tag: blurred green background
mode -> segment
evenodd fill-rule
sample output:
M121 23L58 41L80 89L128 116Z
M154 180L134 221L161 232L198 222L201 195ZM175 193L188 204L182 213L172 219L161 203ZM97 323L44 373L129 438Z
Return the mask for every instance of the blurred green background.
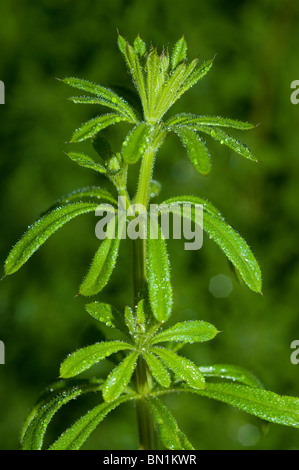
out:
M65 99L74 92L54 78L69 76L78 76L107 86L132 84L116 45L117 29L131 42L138 32L147 43L172 48L175 41L184 34L189 46L188 56L203 61L217 54L212 70L207 77L178 101L172 111L220 115L261 124L247 134L236 131L233 135L250 146L260 162L256 164L235 155L222 146L210 143L213 162L211 175L203 177L193 172L176 137L169 137L159 154L154 175L162 184L161 198L187 193L207 197L220 209L228 222L245 237L260 263L263 274L263 296L253 293L237 282L224 256L216 245L205 237L203 248L197 252L184 251L182 242L169 242L175 298L173 320L200 319L212 322L221 332L213 342L185 347L184 353L199 364L225 362L240 365L256 373L266 388L282 394L299 396L299 367L290 363L291 341L299 339L298 310L299 255L298 246L298 202L299 192L298 141L299 107L290 103L290 83L299 78L298 58L299 42L299 4L291 0L246 0L232 1L210 0L151 0L147 2L139 0L84 1L72 0L7 0L0 3L0 78L6 85L6 104L0 107L1 193L1 222L0 259L4 261L11 247L31 223L60 196L76 188L97 184L107 186L101 176L75 165L64 154L70 147L66 142L75 128L97 112L91 105L75 105ZM98 244L94 234L95 218L91 215L75 219L51 238L18 273L0 283L0 338L6 345L6 364L0 366L0 446L2 450L19 448L19 433L26 414L44 387L57 378L60 363L72 350L96 341L100 336L96 323L84 310L84 299L74 297ZM226 405L193 396L171 396L166 400L195 447L199 449L299 449L299 430L273 424L265 427L261 421ZM133 449L137 447L137 431L134 406L128 405L111 414L93 434L84 449ZM129 246L124 244L116 271L100 298L120 306L132 302L132 288L128 274L132 264ZM93 395L68 405L54 420L49 429L49 443L73 416L78 417L96 401ZM209 289L211 279L221 273L231 279L233 289L227 297L215 297ZM109 137L119 142L122 130L121 124L108 132ZM106 374L112 367L107 360L92 373Z

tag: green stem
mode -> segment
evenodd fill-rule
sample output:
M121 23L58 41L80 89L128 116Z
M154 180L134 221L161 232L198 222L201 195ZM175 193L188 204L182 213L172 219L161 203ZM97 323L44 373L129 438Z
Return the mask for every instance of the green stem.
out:
M136 379L137 391L142 398L137 403L137 419L138 419L140 450L154 450L154 433L153 420L148 407L146 398L150 390L150 379L149 381L147 365L141 356L138 361L136 372ZM146 239L138 239L133 241L134 277L134 290L135 306L136 308L141 293L146 285ZM155 151L151 146L145 151L141 165L139 180L136 199L136 204L140 204L144 206L146 210L148 208L150 185L152 175Z

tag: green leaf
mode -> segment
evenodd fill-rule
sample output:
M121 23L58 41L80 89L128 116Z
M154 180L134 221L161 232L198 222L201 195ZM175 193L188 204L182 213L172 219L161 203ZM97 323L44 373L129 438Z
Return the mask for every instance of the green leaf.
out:
M139 34L138 34L133 43L135 52L140 56L142 56L145 54L146 50L146 43L140 38Z
M118 122L125 121L130 121L130 119L125 116L119 114L115 114L111 113L109 114L105 114L94 118L86 122L79 127L73 134L70 142L80 142L85 140L94 136L103 129L109 126Z
M171 314L173 301L173 295L170 276L170 266L165 241L162 237L160 229L157 225L158 238L151 238L150 227L151 223L148 223L147 250L147 273L149 296L151 308L154 316L158 322L165 323Z
M170 76L167 82L163 88L157 100L157 104L155 110L154 116L157 123L166 112L174 103L180 95L179 91L180 91L186 72L186 65L182 62L173 72Z
M132 335L135 333L137 327L136 320L136 319L131 308L128 306L126 306L125 309L124 316L126 325L128 329Z
M131 379L132 375L134 371L139 353L135 351L129 354L117 367L115 367L109 375L103 387L103 397L105 401L110 402L116 400L123 392L126 388Z
M173 206L175 208L177 203L180 204L185 204L202 205L203 207L203 211L208 212L217 217L223 220L224 220L223 216L222 215L218 209L210 202L205 199L190 195L184 195L182 196L177 196L170 198L166 200L162 203L162 209L164 204L166 204L165 205L166 210L169 205L169 210L171 211Z
M105 167L101 164L96 162L90 157L84 154L80 153L68 152L70 153L66 153L66 154L70 159L74 161L79 165L87 168L92 169L101 173L107 173L107 171Z
M217 116L197 116L193 114L189 113L182 113L171 117L165 124L167 126L173 126L178 125L183 126L197 124L205 126L213 126L226 127L233 128L241 130L249 130L256 127L250 123Z
M131 395L126 397L122 397L111 403L103 403L95 407L82 417L72 426L68 429L50 446L49 450L79 450L90 435L103 419L114 409L121 404L131 399L132 399Z
M88 272L87 273L85 278L80 286L79 292L81 295L88 296L95 295L101 291L105 287L109 280L115 266L118 254L120 241L117 232L117 226L114 219L108 224L107 231L107 237L103 240L95 254ZM114 236L116 238L110 238Z
M190 392L194 392L207 397L212 398L231 405L267 421L283 425L299 428L299 398L288 396L281 396L273 392L264 390L256 387L250 387L246 385L232 384L227 383L223 384L217 383L206 383L205 390L193 390L189 389Z
M252 373L241 367L233 365L223 364L217 364L209 366L203 366L199 367L199 368L205 377L213 377L231 380L242 383L249 386L254 387L262 387L261 383Z
M146 64L147 78L147 87L148 109L148 116L151 117L154 115L156 101L159 94L163 85L165 77L165 74L160 72L161 63L158 55L156 49L155 49L148 55Z
M204 377L202 373L196 365L191 361L185 358L186 357L179 356L173 351L158 347L153 347L149 350L153 353L158 355L162 360L167 367L172 370L177 377L182 380L187 382L190 386L197 389L205 387L205 382Z
M200 137L193 131L185 127L177 127L173 127L174 132L178 135L182 143L185 147L187 151L189 159L196 170L200 173L204 175L208 174L211 168L210 155L204 143Z
M214 127L203 126L194 124L192 127L194 130L208 134L213 138L218 141L222 144L228 147L238 154L244 157L253 161L258 162L258 161L247 146L231 136L227 134L223 131Z
M129 164L133 164L137 162L142 156L145 150L147 145L150 132L150 127L146 123L142 122L130 131L123 143L122 148L122 156L124 161Z
M194 450L193 446L190 443L184 434L179 428L177 423L174 417L170 411L159 399L155 398L149 398L149 404L150 408L156 422L158 429L159 436L163 445L168 449L173 450Z
M89 346L79 349L73 353L68 356L62 363L60 367L60 376L63 378L69 378L77 375L88 369L110 355L122 350L133 349L132 345L128 343L120 341L110 341L108 342L102 342Z
M167 371L160 360L150 352L143 352L143 356L148 365L149 368L152 375L157 382L163 387L169 388L171 381L169 373Z
M171 63L172 70L174 70L180 63L186 59L187 53L187 45L183 35L183 37L177 41L172 52Z
M142 299L137 303L136 316L137 324L141 326L142 325L144 325L146 320L145 315L145 301L146 300Z
M103 380L90 380L72 381L71 383L68 381L61 380L48 387L32 410L29 414L22 430L21 439L21 444L22 450L41 450L42 448L44 438L48 425L57 411L64 405L70 401L85 393L101 390Z
M241 277L251 290L261 293L261 283L262 285L261 272L259 266L251 250L243 238L229 225L225 221L222 216L221 219L216 213L212 214L211 206L206 210L207 206L204 206L203 221L203 229L218 245L240 273ZM167 211L167 206L174 199L170 199L163 202L163 208ZM195 221L194 211L191 211L191 220ZM182 205L188 197L182 196ZM175 211L175 206L171 207L168 210ZM181 204L177 199L175 204ZM196 202L196 198L192 199ZM199 205L201 200L199 199Z
M72 101L80 103L88 103L101 104L115 110L124 115L130 118L131 122L136 122L136 117L133 110L126 101L110 89L103 87L99 85L86 80L71 77L61 80L65 83L73 87L89 93L93 94L97 96L96 100L90 97L74 97L70 98Z
M116 308L109 304L100 302L95 302L84 305L86 310L92 317L101 322L113 328L117 328L125 334L128 335L128 330L124 321L124 317Z
M133 79L134 84L139 94L143 108L145 114L147 110L147 99L145 86L143 72L139 59L139 55L130 44L126 42L126 41L123 37L119 35L118 38L118 42L119 48L122 53L123 54L128 67Z
M86 198L89 202L94 200L103 200L111 202L113 204L117 205L118 203L117 199L107 190L101 188L96 186L87 187L78 189L70 192L58 199L54 204L54 206L76 202L80 202Z
M183 322L177 322L174 326L167 329L157 334L152 338L151 343L154 344L161 342L166 342L170 341L187 343L200 342L208 341L212 339L217 335L218 331L213 325L204 321L185 321Z
M5 263L5 275L10 275L17 271L38 249L49 237L66 223L79 215L88 213L96 210L98 203L88 203L81 202L66 205L59 207L42 217L29 227L27 231L12 249Z
M201 79L209 72L213 64L214 58L204 62L203 64L196 68L195 69L196 62L194 61L189 65L191 66L189 70L187 68L184 81L180 88L177 98L178 98Z

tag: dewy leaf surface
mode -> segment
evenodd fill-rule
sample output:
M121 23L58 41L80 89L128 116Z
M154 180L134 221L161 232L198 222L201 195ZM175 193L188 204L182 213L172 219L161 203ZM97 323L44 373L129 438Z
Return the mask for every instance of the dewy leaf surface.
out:
M66 194L58 199L54 204L54 206L76 202L81 202L87 199L85 202L94 202L93 199L99 200L103 200L111 202L113 204L117 205L117 200L108 190L101 188L97 186L86 187L77 189Z
M129 354L117 367L115 367L109 375L103 387L103 397L105 401L110 402L116 400L126 388L131 379L132 375L134 371L139 353L135 351Z
M70 142L80 142L90 138L94 136L103 129L115 123L123 121L127 121L131 122L129 118L123 115L110 113L111 114L105 114L94 118L86 122L79 127L73 134Z
M119 97L116 93L109 89L96 84L86 80L71 77L61 80L65 83L73 87L92 94L96 95L98 103L111 108L129 117L134 121L137 119L133 111L127 102L123 98ZM84 99L87 99L86 103L93 98L87 97L75 97L84 102Z
M124 315L119 312L116 308L109 304L100 302L94 302L85 305L85 308L90 315L97 320L113 328L117 328L125 334L128 335L128 329L125 323Z
M188 343L208 341L212 339L217 335L218 331L213 325L207 322L203 321L194 321L190 320L192 321L178 322L173 326L155 335L151 340L152 344L171 341Z
M57 208L44 216L32 225L12 249L5 263L5 274L7 275L12 274L18 270L49 237L66 223L79 215L88 213L94 211L98 207L98 203L79 202L62 206Z
M172 69L174 69L178 66L180 62L184 61L186 59L187 51L187 45L185 40L183 36L182 38L177 41L174 47L171 58L171 63Z
M187 438L184 434L179 428L175 418L170 411L159 399L155 398L149 398L149 404L151 411L153 415L158 428L158 433L162 443L166 449L173 450L193 450L193 447L190 443Z
M171 382L170 376L163 364L155 355L149 352L144 352L143 355L144 358L147 363L151 373L156 381L163 387L169 387Z
M258 161L249 148L244 144L243 144L236 139L222 131L222 130L215 127L211 127L195 124L190 126L190 127L199 132L202 132L210 135L214 139L224 145L228 147L238 154L248 159L256 162Z
M188 125L197 124L207 126L227 127L242 130L249 130L255 127L250 123L246 122L218 116L199 116L189 113L183 113L172 116L165 124L167 126L172 126L177 125L184 126Z
M107 171L105 167L101 164L97 162L96 162L90 157L84 154L80 153L72 152L67 153L68 157L79 165L86 168L92 169L101 173L106 173Z
M173 301L173 295L170 274L170 265L165 242L158 227L158 239L151 238L150 229L150 223L148 223L147 250L148 250L147 261L147 273L149 294L150 302L154 317L160 322L163 323L168 319L171 314Z
M122 147L122 156L125 162L129 164L133 164L137 162L142 156L146 148L148 141L148 137L150 129L147 123L141 122L130 132L124 141Z
M63 405L85 393L101 390L102 380L82 380L76 382L60 381L52 385L43 395L28 416L21 435L21 442L22 450L41 450L42 448L44 437L49 424L55 414Z
M214 210L214 213L211 205L203 205L203 229L218 245L240 273L241 277L251 290L255 292L261 292L262 281L260 268L253 254L248 245L245 241L231 226L227 224L222 216L220 217ZM175 206L171 206L171 202L174 200L173 198L163 202L162 206L164 210L175 211ZM188 197L182 196L182 201L175 199L175 203L176 204L184 204ZM195 221L194 211L191 211L191 220ZM193 200L196 201L196 200L193 196ZM169 209L166 208L170 205Z
M120 341L109 341L97 343L93 345L82 348L69 355L62 363L60 369L60 376L63 378L68 378L73 377L79 374L88 369L110 355L122 350L133 349L132 345L128 343Z
M205 385L205 381L204 377L202 373L196 365L191 361L184 357L178 355L174 352L170 350L158 347L152 347L150 351L155 354L159 356L167 367L173 371L176 376L182 380L187 382L191 387L198 388L203 388Z
M182 143L186 149L190 160L195 169L200 173L204 175L208 174L211 168L210 155L204 143L200 137L192 130L191 130L186 127L174 127L173 128L175 132L179 137Z
M299 428L299 398L288 396L281 396L273 392L264 390L256 387L250 387L245 385L233 384L228 383L224 384L206 383L205 390L193 390L195 393L224 402L256 416L264 420L275 423Z
M107 284L110 278L116 263L119 249L120 240L117 235L117 227L113 221L108 224L107 233L107 238L101 242L100 246L96 252L85 278L81 284L79 291L80 295L88 296L95 295L101 291ZM111 231L115 229L114 238L110 238Z
M201 371L205 377L213 377L231 380L235 382L240 382L246 385L253 387L262 387L261 382L252 373L241 367L233 365L227 364L215 364L210 366L201 366L199 367Z
M111 403L103 403L95 407L82 417L72 426L68 429L50 446L49 450L79 450L90 435L103 419L114 409L122 403L132 399L131 395L126 397L122 397Z

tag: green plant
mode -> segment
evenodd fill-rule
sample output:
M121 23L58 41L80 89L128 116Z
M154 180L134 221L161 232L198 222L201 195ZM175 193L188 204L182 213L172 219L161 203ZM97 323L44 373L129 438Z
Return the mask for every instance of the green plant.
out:
M118 43L138 93L139 101L131 94L124 99L110 89L76 78L66 78L62 82L89 94L70 98L73 102L100 105L110 108L113 112L96 117L80 126L73 134L71 142L76 143L91 139L98 156L97 161L83 153L68 152L68 156L78 164L104 174L115 187L115 194L100 187L83 188L64 196L30 228L13 248L5 263L5 275L15 273L53 233L76 216L98 210L116 215L106 224L107 236L101 243L78 292L83 296L96 296L107 284L115 266L125 224L132 223L134 228L139 227L139 237L133 237L133 251L134 301L121 312L109 304L97 301L86 304L86 311L98 321L119 331L119 339L102 341L75 351L64 360L60 368L60 379L46 390L27 418L23 429L21 441L23 449L41 449L47 427L53 416L63 405L81 395L92 391L99 393L99 404L72 425L50 446L51 450L78 450L105 416L122 403L135 400L136 404L141 449L154 449L157 445L157 436L165 449L193 449L191 443L179 428L173 415L159 398L168 393L188 392L222 401L270 422L299 427L299 400L294 397L280 396L263 388L258 379L242 368L225 364L198 366L177 352L186 344L211 340L219 333L214 326L204 321L182 321L168 328L163 327L172 314L173 300L169 261L166 244L157 220L154 224L156 236L151 236L152 221L148 223L150 197L158 195L159 184L152 180L153 166L158 150L169 133L175 133L186 148L189 159L199 173L206 174L210 171L210 156L201 134L207 135L246 158L256 161L251 150L221 129L228 128L247 130L255 127L249 123L218 117L193 115L186 113L175 115L163 121L163 117L181 95L203 78L212 67L213 59L199 65L197 60L186 63L187 46L183 37L176 43L170 57L165 49L160 55L153 46L148 51L143 40L138 35L132 47L123 37L119 36ZM257 261L243 238L226 222L221 214L210 202L196 196L180 196L163 201L160 210L167 215L171 212L179 214L186 203L190 206L189 219L196 223L218 244L247 286L254 292L261 292L261 274ZM103 129L121 120L133 125L118 152L113 152L108 142L99 133ZM121 358L106 379L73 379L107 357ZM127 189L128 168L140 161L140 170L136 193L132 199ZM119 210L119 197L127 211L125 220ZM196 218L196 209L199 205L203 210L203 219Z

